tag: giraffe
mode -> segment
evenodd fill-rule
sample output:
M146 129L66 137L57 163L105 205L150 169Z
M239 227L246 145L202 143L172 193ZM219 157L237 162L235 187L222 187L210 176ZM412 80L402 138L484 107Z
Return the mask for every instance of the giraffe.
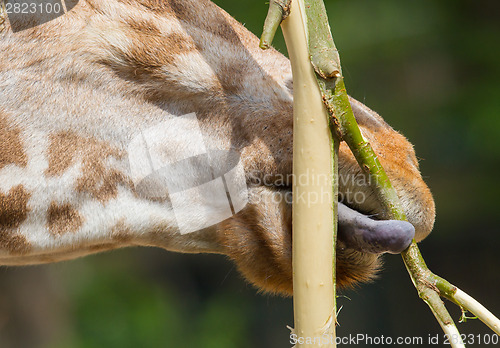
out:
M36 17L21 18L28 29L14 32L8 19L0 21L0 265L22 265L57 262L122 247L150 246L183 253L219 253L231 258L247 280L265 292L292 295L291 244L291 206L288 198L291 192L292 130L292 80L289 60L276 50L260 51L257 38L227 13L208 0L80 0L64 15L38 25ZM434 223L435 210L433 198L421 175L413 147L404 136L393 129L375 112L351 97L350 101L364 137L372 144L398 193L411 227L388 221L365 177L346 145L340 144L339 189L343 204L339 204L339 240L337 248L337 280L340 287L371 280L380 266L380 255L384 252L397 252L406 247L413 236L419 242L430 233ZM189 233L181 233L170 200L141 194L132 174L130 145L143 130L160 130L166 120L175 120L195 113L197 126L207 148L236 152L247 187L247 203L231 217ZM398 241L363 243L354 233L361 231L393 235ZM173 127L167 128L168 139L186 139L186 129ZM188 224L199 218L195 208L185 214ZM160 141L158 152L173 151Z

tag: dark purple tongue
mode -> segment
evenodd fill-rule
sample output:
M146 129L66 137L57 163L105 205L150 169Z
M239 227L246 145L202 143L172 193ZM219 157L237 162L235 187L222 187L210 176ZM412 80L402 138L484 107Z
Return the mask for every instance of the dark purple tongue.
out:
M406 221L390 220L374 220L348 207L341 203L338 203L338 217L339 225L338 238L349 248L368 253L387 253L397 254L406 249L410 244L415 235L415 230L413 225Z

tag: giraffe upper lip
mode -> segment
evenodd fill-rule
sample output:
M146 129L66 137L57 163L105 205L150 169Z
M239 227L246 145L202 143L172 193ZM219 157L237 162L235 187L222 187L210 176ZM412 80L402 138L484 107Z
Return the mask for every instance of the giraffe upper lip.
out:
M368 253L378 254L386 252L396 254L400 253L408 247L415 236L415 229L413 225L406 221L390 220L378 220L373 218L365 213L354 208L343 202L339 202L337 211L339 224L338 235L340 241L347 247L361 252ZM277 185L267 185L268 188L281 191L292 192L292 185L279 184Z

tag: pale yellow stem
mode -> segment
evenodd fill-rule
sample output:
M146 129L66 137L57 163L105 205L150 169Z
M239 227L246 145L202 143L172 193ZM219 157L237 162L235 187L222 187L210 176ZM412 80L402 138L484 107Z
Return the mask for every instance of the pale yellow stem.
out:
M459 289L458 288L453 298L453 299L463 307L472 313L476 316L495 332L496 334L500 335L500 320L496 317L488 310L476 300L466 293Z
M334 248L334 230L336 220L333 207L333 187L334 153L328 121L329 116L324 106L313 68L309 58L306 37L302 0L293 0L290 16L281 24L292 66L294 89L294 116L293 161L294 182L293 187L293 278L295 328L294 332L297 338L297 347L334 347L335 327L335 296L333 259L335 261Z

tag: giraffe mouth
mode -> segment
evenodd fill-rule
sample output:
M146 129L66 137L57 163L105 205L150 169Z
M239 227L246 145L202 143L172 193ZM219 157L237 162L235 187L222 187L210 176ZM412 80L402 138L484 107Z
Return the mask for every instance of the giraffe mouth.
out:
M413 225L406 221L392 220L376 220L353 209L344 204L339 202L338 207L338 220L339 224L338 231L338 239L348 247L362 252L379 254L384 253L398 254L405 250L411 243L415 236L415 229Z
M344 248L353 249L360 252L374 254L380 254L384 253L399 254L407 248L415 237L415 229L413 225L406 221L392 220L378 220L355 209L346 204L339 202L337 207L338 219L338 239L340 247ZM287 197L286 202L291 208L292 196L292 187L288 185L278 185L273 188L282 192L281 194Z

